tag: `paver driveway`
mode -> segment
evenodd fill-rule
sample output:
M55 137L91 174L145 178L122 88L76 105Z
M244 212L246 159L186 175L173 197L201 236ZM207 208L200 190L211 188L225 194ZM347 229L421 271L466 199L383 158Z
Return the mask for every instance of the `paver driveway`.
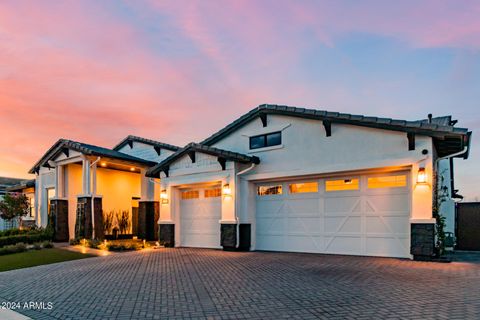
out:
M0 301L40 301L53 302L53 309L41 311L23 310L18 311L35 319L143 319L176 318L290 318L311 319L315 318L336 319L405 319L409 318L422 319L434 318L453 319L480 319L480 264L456 263L447 264L418 262L394 259L283 253L264 253L260 252L240 253L201 249L163 249L78 260L57 264L0 273Z

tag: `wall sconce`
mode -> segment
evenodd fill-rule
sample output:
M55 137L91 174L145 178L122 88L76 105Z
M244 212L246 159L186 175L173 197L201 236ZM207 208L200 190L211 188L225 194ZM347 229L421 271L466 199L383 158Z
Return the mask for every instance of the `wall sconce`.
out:
M231 189L229 184L224 184L222 190L222 194L225 196L229 196L233 195L231 193Z
M419 168L417 176L417 184L427 184L427 176L425 168Z
M160 195L161 203L164 204L168 204L168 199L167 190L163 189L163 191L162 189Z

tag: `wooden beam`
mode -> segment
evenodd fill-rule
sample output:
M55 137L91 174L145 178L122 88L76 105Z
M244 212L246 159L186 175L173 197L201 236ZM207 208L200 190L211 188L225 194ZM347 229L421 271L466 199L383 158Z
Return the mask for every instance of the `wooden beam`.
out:
M265 113L260 113L260 117L263 127L267 127L267 114Z
M325 129L326 135L328 137L332 136L331 135L331 121L329 120L323 120L322 122Z
M161 148L158 146L154 146L154 150L156 151L157 155L160 155L161 153Z
M415 133L411 132L409 132L407 133L408 145L408 150L410 151L415 150Z
M132 147L133 149L133 141L132 140L128 140L128 142L127 142L131 149Z
M222 168L222 170L225 170L226 168L226 159L221 157L218 157L217 160L220 164Z
M62 151L63 154L67 157L69 157L69 149L67 148L63 148Z
M196 155L195 151L190 151L189 150L188 155L190 158L193 164L194 162L195 164L196 158L195 154Z

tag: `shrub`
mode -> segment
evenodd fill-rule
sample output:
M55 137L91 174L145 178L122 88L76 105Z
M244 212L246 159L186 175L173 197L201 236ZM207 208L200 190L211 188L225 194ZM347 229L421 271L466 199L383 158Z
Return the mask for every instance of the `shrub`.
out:
M18 253L26 251L27 249L26 245L22 243L16 243L18 244L5 246L0 248L0 255L4 255L9 254Z
M139 250L141 249L141 245L138 244L133 242L129 242L131 243L108 243L107 246L107 250L112 251L132 251Z
M103 224L104 234L110 234L112 229L115 212L113 211L111 211L107 212L103 211Z
M73 238L75 239L70 239L69 242L70 245L77 245L81 244L81 239L77 238Z
M29 232L16 234L7 236L0 236L0 248L9 245L13 245L18 243L33 244L31 243L41 242L47 240L52 240L52 235L48 232L42 229L36 229Z
M42 247L45 248L52 248L54 247L52 242L50 241L45 241L42 243Z
M91 239L93 240L88 240L86 244L89 247L94 249L98 249L101 244L102 246L102 241L101 241L97 239Z
M34 243L33 245L33 249L36 250L41 250L42 248L42 247L41 243Z
M119 230L121 234L124 234L128 232L131 226L130 219L130 214L128 210L123 210L117 212L116 216L118 223Z

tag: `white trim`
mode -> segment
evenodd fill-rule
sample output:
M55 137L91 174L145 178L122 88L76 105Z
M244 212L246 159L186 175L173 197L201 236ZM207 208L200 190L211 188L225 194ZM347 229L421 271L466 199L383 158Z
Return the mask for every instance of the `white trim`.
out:
M166 221L168 220L163 220L165 221L157 221L158 224L175 224L175 222L170 220Z
M432 219L410 219L410 223L413 224L434 224L436 223L436 219L434 218L430 218Z
M287 128L291 126L291 125L292 124L288 123L287 124L279 125L273 125L254 130L249 131L243 134L242 135L242 136L250 138L251 137L265 134L277 132L281 132Z
M219 223L222 224L235 224L239 223L239 221L231 220L219 220Z
M267 151L278 149L280 149L284 148L284 145L282 144L279 145L271 146L260 148L253 149L249 149L248 153L251 154Z

